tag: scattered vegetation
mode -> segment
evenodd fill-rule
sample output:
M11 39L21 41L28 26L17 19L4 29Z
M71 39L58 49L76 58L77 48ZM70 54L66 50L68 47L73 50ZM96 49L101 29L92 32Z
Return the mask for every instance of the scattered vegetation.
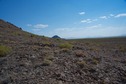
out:
M61 49L61 52L68 52L66 53L70 52L70 50L66 48Z
M95 56L92 60L92 64L96 64L95 65L99 64L101 60L99 59L101 58L96 58Z
M59 50L55 50L54 53L54 54L58 54L59 52Z
M87 46L91 44L88 42L86 42L85 45L87 45Z
M52 61L47 59L44 59L43 64L41 65L46 66L48 66L52 64Z
M100 62L99 61L95 59L93 59L92 63L96 65Z
M47 55L46 60L49 60L51 61L55 58L53 56L48 56Z
M75 52L76 56L79 57L83 57L84 55L83 51L78 50L78 51Z
M85 61L78 61L77 64L78 65L82 68L87 65Z
M44 46L44 48L49 50L52 49L48 46Z
M60 48L65 48L70 49L74 46L72 44L68 43L64 43L59 45Z
M58 38L56 38L56 41L61 42L62 42L62 39Z
M126 47L124 47L120 46L119 49L121 52L126 52Z
M51 45L51 42L47 41L46 41L42 43L46 45Z
M35 37L36 35L35 34L31 34L30 37Z
M45 51L43 55L44 55L44 58L42 66L43 64L43 66L47 66L51 65L54 59L54 53L52 52Z
M7 55L9 52L10 54L11 48L3 45L0 45L0 57Z
M35 51L39 50L40 47L35 45L31 47L33 48L32 49Z
M20 36L22 34L19 32L13 32L12 35L16 36Z
M95 46L93 46L89 48L89 50L94 51L99 51L99 48Z

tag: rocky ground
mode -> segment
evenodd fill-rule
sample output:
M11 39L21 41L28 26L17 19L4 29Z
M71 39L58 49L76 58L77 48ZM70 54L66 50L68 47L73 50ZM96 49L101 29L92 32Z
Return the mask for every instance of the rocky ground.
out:
M2 45L7 46L11 48L11 50L8 54L4 56L0 56L0 84L126 84L126 39L125 37L115 38L93 39L65 40L48 38L44 36L39 36L29 33L28 33L8 22L6 22L2 20L0 20L0 45Z

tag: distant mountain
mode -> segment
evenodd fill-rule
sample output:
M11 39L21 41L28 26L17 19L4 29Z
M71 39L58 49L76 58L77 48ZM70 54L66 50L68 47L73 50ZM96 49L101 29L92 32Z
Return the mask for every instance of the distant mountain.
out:
M51 38L61 38L57 35L55 35Z

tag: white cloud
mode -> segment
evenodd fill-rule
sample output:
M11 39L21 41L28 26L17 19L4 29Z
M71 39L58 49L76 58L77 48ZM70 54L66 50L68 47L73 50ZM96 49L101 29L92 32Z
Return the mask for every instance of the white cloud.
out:
M42 30L38 28L35 28L31 30L35 32L38 33L38 31Z
M46 24L37 24L32 27L37 28L45 28L49 26Z
M123 14L119 14L115 16L115 18L124 17L126 17L126 13L121 13Z
M108 19L108 17L106 16L102 16L98 18L104 19Z
M97 19L92 19L94 20L90 19L84 19L86 20L81 20L81 23L90 23L94 21L97 21Z
M86 13L84 12L79 12L79 15L84 15Z
M28 27L33 26L31 24L27 24Z
M32 27L37 29L49 27L48 26L47 24L38 24L34 25L30 24L27 24L28 27Z
M40 33L43 28L47 28L49 26L46 24L38 24L34 25L30 24L27 24L28 28L29 26L33 32L34 33L38 34L39 31Z
M95 25L87 27L88 28L97 28L103 26L100 24L96 25Z
M110 14L111 17L115 16L113 15L115 14Z
M85 23L91 23L93 21L90 19L85 19L87 20L83 20L80 22Z
M97 21L99 19L94 19L91 21Z
M113 15L115 14L110 14L107 16L102 16L98 18L104 19L108 19L112 17L118 18L121 17L126 17L126 13L119 13L121 14Z

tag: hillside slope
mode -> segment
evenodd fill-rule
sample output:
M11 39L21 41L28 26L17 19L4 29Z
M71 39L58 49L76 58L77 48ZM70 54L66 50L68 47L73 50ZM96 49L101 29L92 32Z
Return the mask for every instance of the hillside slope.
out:
M0 20L0 45L2 46L6 46L12 49L11 50L11 51L5 55L1 56L0 59L0 84L125 84L126 82L126 38L120 38L98 39L89 39L73 40L69 40L55 39L49 38L42 36L38 36L24 31L10 23ZM1 50L0 52L0 53L4 50Z

